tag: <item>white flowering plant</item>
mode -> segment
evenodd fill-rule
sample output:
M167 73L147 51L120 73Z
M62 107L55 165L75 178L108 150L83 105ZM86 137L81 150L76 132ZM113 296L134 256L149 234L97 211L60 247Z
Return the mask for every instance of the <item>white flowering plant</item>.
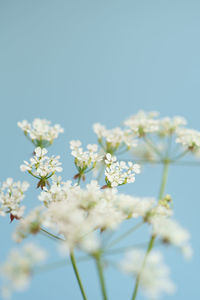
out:
M35 119L31 125L25 120L17 124L34 146L32 157L20 166L21 171L33 177L33 182L38 188L38 204L29 213L25 214L25 206L21 204L30 183L26 182L14 182L13 178L7 178L0 186L0 217L9 216L10 222L17 222L12 238L17 243L23 243L29 235L36 238L39 233L57 242L63 253L71 263L80 292L80 298L88 300L87 289L84 285L78 269L78 263L81 259L76 257L77 250L85 253L83 259L91 259L95 261L103 300L108 300L107 286L104 278L105 264L111 263L106 257L106 253L121 251L124 255L123 261L111 262L117 271L124 272L133 277L133 288L131 300L137 299L139 287L149 299L157 299L165 293L174 293L176 288L169 276L169 269L164 262L162 253L155 246L176 246L187 259L192 258L192 251L189 232L176 222L173 217L173 205L172 197L165 192L169 166L190 163L182 159L186 156L193 156L193 160L198 158L200 154L200 132L185 127L186 121L181 117L167 118L160 118L156 112L148 112L141 111L126 120L121 128L108 129L99 123L94 124L93 128L96 135L98 144L89 144L85 152L82 147L82 143L77 139L70 142L71 153L74 158L74 164L77 172L71 176L72 180L65 180L57 174L62 172L60 156L47 156L47 149L64 130L58 125L52 126L48 120ZM24 244L21 249L12 249L6 262L2 263L0 269L4 284L0 287L3 299L11 298L13 292L27 288L31 279L41 268L49 270L48 264L43 264L48 251L42 249L33 242ZM163 170L158 198L154 197L138 197L120 192L120 186L134 183L145 164L163 164ZM134 232L146 224L148 228L149 242L138 247L122 247L117 250L116 245L130 235L134 241ZM113 233L120 231L120 224L128 222L134 225L128 231L113 238ZM127 154L130 159L121 159L121 154Z

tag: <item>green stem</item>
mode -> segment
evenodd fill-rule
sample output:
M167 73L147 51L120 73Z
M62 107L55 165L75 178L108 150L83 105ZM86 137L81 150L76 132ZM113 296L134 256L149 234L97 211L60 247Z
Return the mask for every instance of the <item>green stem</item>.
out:
M153 247L156 236L152 236L149 242L143 262L141 269L139 274L137 275L134 289L133 294L131 300L135 300L137 295L141 275L145 266L148 255L152 249ZM159 194L159 200L162 199L164 194L167 181L168 175L168 169L170 161L167 158L163 160L163 170L161 184Z
M140 281L140 278L143 270L145 266L148 255L152 249L154 244L155 238L155 236L152 236L149 242L148 246L143 262L140 273L138 275L136 278L136 281L133 293L132 300L135 300L137 295L139 285Z
M82 296L84 300L87 300L87 298L82 284L78 270L76 263L75 257L73 252L71 250L70 257L71 261L75 275L80 289Z
M170 161L169 163L168 159L166 159L165 161L164 159L163 166L163 171L161 183L159 193L159 200L162 199L162 198L164 195L166 185L168 176L168 169Z
M101 258L100 254L97 254L95 257L97 270L98 272L101 289L102 295L103 296L103 300L107 300L108 299L107 296L106 291L105 282L103 274L103 270L101 262Z
M160 157L161 157L161 153L153 143L148 139L146 138L148 137L144 137L143 139L150 148Z
M186 150L182 152L177 156L173 159L175 161L180 159L188 153L189 151L187 148Z
M44 234L51 238L61 241L63 241L65 240L57 236L42 228L40 228L40 231L44 233L46 233Z

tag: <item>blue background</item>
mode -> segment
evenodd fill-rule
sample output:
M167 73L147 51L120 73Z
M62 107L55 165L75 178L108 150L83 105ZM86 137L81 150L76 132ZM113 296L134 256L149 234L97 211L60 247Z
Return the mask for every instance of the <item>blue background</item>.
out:
M16 180L33 180L19 171L19 166L24 159L28 159L33 147L24 137L16 123L24 118L31 121L36 117L46 118L65 127L65 132L53 145L49 152L61 155L64 168L63 178L71 178L75 173L68 145L69 140L79 138L85 143L97 142L92 130L92 124L98 121L109 127L116 126L130 115L136 113L139 109L160 111L161 116L183 115L188 121L190 127L200 129L199 113L200 103L200 2L196 0L140 0L134 1L58 0L21 1L0 0L0 99L1 103L0 120L1 153L0 158L0 181L12 176ZM196 167L171 167L166 191L174 197L175 215L181 224L191 231L194 254L193 260L189 263L185 262L176 249L165 249L166 259L172 270L172 277L179 288L175 296L164 296L163 299L182 300L200 298L199 280L200 256L199 220L200 200L199 192L200 168ZM28 291L12 296L14 300L36 299L61 300L77 300L81 298L71 267L65 267L35 276ZM135 195L157 196L161 171L161 167L145 168L134 184L127 187L127 191ZM107 268L106 276L110 299L117 300L130 299L133 287L132 280L125 275L120 275L111 268ZM88 298L94 300L101 299L93 263L80 263L80 269L83 280L87 287ZM13 242L10 237L16 223L8 224L8 218L0 218L1 245L0 250L0 261L4 260ZM40 244L51 248L50 261L59 260L54 243L39 236ZM30 207L38 205L37 192L34 185L27 195L25 203ZM144 240L143 230L138 235L138 239ZM141 294L138 299L144 299Z

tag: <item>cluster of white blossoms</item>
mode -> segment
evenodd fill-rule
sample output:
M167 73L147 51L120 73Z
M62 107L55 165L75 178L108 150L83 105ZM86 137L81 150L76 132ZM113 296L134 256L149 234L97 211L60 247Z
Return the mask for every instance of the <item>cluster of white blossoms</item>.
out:
M98 146L95 144L92 145L92 144L87 145L87 149L85 152L81 146L83 144L78 140L72 140L74 141L70 141L70 148L72 151L71 153L74 158L75 156L75 164L79 172L83 172L84 171L88 168L94 168L97 162L98 162L102 160L102 154L101 156L98 152Z
M27 122L26 120L21 121L23 122L18 122L18 126L24 131L25 135L29 135L30 138L36 146L43 146L47 147L48 145L53 143L54 139L56 139L57 138L59 134L64 132L64 129L58 124L51 126L51 122L45 119L41 119L37 118L33 120L32 124Z
M72 182L70 181L65 182L61 181L61 177L60 176L58 177L54 175L53 177L52 175L52 183L50 187L50 188L46 189L48 188L44 187L43 190L38 197L41 202L43 202L46 207L48 207L50 203L60 201L64 199L68 196L70 189L74 188L72 187L76 188L76 184L75 186L72 186Z
M127 216L121 211L119 209L117 205L117 191L113 189L108 189L102 190L95 180L90 182L92 183L86 185L86 189L82 189L77 185L73 186L68 182L57 185L57 189L50 189L40 193L39 200L44 202L45 206L48 202L48 210L46 214L45 226L46 226L64 236L65 244L69 249L76 247L83 249L88 252L92 252L99 247L99 242L95 233L97 229L103 230L108 229L114 229L121 224L121 223Z
M164 264L162 254L157 251L153 251L145 258L146 252L142 250L133 249L128 252L124 260L121 264L121 269L125 272L135 277L139 276L141 285L147 297L151 299L156 299L160 297L164 293L170 294L175 292L175 287L173 283L169 277L169 271L168 267ZM143 263L145 259L145 264Z
M44 148L37 147L34 152L35 153L34 157L30 157L30 162L24 161L24 164L20 166L21 171L24 172L28 171L30 174L38 178L38 179L45 178L52 176L56 172L62 172L61 162L59 162L60 156L53 156L49 157L45 155L49 152Z
M187 122L184 118L179 116L176 116L172 118L166 117L159 120L159 135L164 137L165 136L169 136L177 132L183 126L187 124Z
M125 130L118 127L112 129L108 129L104 126L99 123L95 123L93 126L93 129L98 138L99 144L104 148L102 149L106 152L112 153L116 152L117 149L121 149L125 146L129 148L134 147L138 144L137 143L135 139L131 136L129 130Z
M122 185L127 183L131 183L135 181L135 174L139 174L140 172L140 166L137 164L133 164L132 162L128 162L128 164L127 164L123 161L118 162L116 157L111 155L112 154L108 153L107 152L105 161L106 167L105 174L106 178L105 179L108 187L117 187L118 185Z
M154 118L158 116L158 113L157 112L153 112L147 113L143 111L139 111L137 114L132 116L124 122L125 126L126 126L135 134L140 137L142 137L146 135L147 133L158 132L159 128L159 120L158 120Z
M156 216L151 219L152 229L152 234L160 238L161 238L164 243L171 244L178 247L182 250L183 254L186 258L191 258L192 254L192 250L190 244L189 245L190 236L189 232L183 228L175 221L169 218L164 217L160 216Z
M149 112L139 111L137 114L132 116L127 120L124 123L129 129L140 137L144 137L146 134L151 133L155 133L162 137L171 135L177 132L178 130L183 128L183 126L187 124L187 122L184 118L180 116L176 116L171 118L170 117L158 118L159 113L157 112Z
M7 299L11 298L11 294L14 290L19 291L23 290L27 288L34 269L40 263L46 259L46 251L45 251L34 244L30 243L25 245L24 245L21 251L18 249L13 249L9 255L7 261L1 266L0 271L1 273L8 282L4 285L2 289L2 296Z
M177 132L177 137L176 142L182 145L186 150L192 151L196 152L195 151L200 149L200 132L192 129L188 129L184 128L185 129L179 129Z
M0 188L0 205L1 203L0 210L0 215L4 216L7 213L9 213L12 221L13 218L21 218L24 212L25 206L20 206L21 202L24 198L25 197L24 192L28 189L29 185L29 183L25 181L23 182L17 181L19 182L14 182L12 178L6 178L8 179L4 182L3 182L1 187Z
M19 221L16 229L13 235L13 239L18 243L22 242L23 240L31 234L35 235L36 234L40 231L42 223L43 224L45 224L46 216L41 207L38 207L33 210L26 216Z

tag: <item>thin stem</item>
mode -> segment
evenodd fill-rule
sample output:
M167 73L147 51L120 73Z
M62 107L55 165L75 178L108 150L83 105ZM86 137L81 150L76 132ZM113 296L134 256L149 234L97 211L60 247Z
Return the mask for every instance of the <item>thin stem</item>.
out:
M80 289L82 296L84 300L87 300L87 298L82 284L78 270L76 263L75 257L73 252L71 250L70 257L71 261L75 275Z
M42 228L40 228L40 231L44 233L49 237L60 241L64 241L65 240L57 236Z
M169 163L170 163L167 159L164 161L163 168L163 173L161 183L159 192L159 196L158 198L159 200L162 199L162 198L164 194L166 183L167 183L168 171Z
M137 295L141 275L145 266L148 255L152 249L154 244L155 238L157 237L153 236L152 236L149 242L143 262L141 269L136 278L135 286L134 289L133 294L131 300L135 300ZM163 165L164 163L162 177L160 188L158 200L162 199L164 194L167 181L168 175L168 169L170 161L166 158L167 159L163 160Z
M148 137L144 137L143 139L150 148L160 157L161 157L161 152L155 147L157 146L153 146L155 145L148 139L146 138Z
M148 246L143 262L140 273L138 275L136 279L136 281L133 293L132 300L135 300L137 295L138 287L139 287L140 279L142 272L145 266L148 255L152 249L154 244L155 236L152 236L149 242Z
M132 233L139 228L144 224L143 220L142 222L140 222L126 232L121 235L112 242L109 244L108 245L106 248L108 247L109 248L115 245L119 242L125 238L130 234Z
M108 299L107 296L106 290L104 277L103 274L103 270L101 262L101 258L100 254L97 254L95 257L97 270L98 272L99 278L101 289L102 294L103 298L103 300L107 300Z
M105 167L104 163L102 163L102 164L99 171L97 178L98 183L99 183L103 174Z
M178 155L173 159L175 161L180 159L187 154L188 154L189 150L187 149L185 150Z

